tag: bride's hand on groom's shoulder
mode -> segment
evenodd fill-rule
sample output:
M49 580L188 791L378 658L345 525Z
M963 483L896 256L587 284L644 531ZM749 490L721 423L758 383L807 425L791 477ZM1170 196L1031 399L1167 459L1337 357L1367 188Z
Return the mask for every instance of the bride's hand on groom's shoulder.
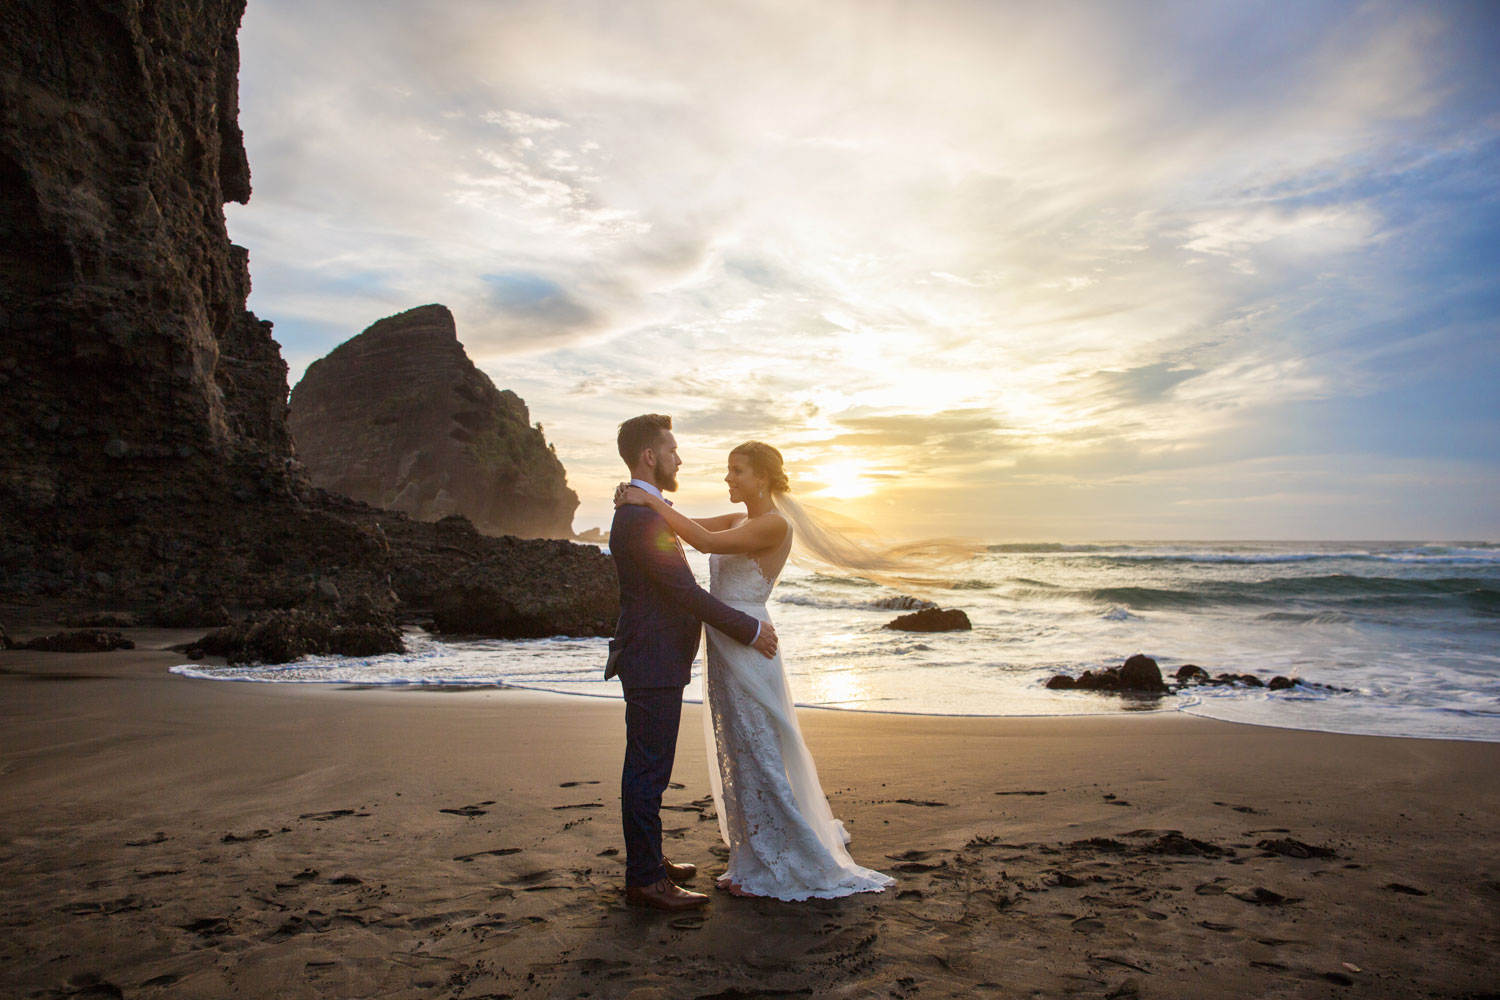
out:
M614 506L618 508L625 505L633 505L648 506L648 494L643 490L628 483L621 483L616 488L614 495Z

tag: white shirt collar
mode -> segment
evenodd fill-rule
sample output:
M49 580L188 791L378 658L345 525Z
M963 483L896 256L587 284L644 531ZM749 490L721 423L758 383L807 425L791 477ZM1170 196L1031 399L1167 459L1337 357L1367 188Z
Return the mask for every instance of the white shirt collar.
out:
M665 498L658 487L654 484L637 478L633 478L630 483L656 496L657 498L665 500Z

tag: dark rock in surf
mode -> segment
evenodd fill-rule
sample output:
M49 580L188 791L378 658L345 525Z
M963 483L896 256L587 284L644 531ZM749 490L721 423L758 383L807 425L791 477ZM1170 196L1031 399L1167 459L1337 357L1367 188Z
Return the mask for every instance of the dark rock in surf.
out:
M1296 682L1287 677L1279 675L1275 677L1266 685L1269 690L1274 691L1289 689L1295 686Z
M944 610L934 607L898 617L884 626L888 629L918 632L933 632L971 630L972 626L968 616L960 609L952 609Z
M1176 679L1180 684L1199 683L1210 681L1211 677L1202 667L1192 664L1186 664L1178 669L1175 674Z
M1161 692L1167 691L1167 687L1162 678L1158 664L1154 659L1138 653L1128 658L1120 668L1119 683L1122 689L1134 691Z
M291 662L307 655L371 656L406 651L400 630L391 614L368 606L340 608L332 613L307 609L277 610L254 615L243 622L209 633L192 646L195 651L223 657L231 664L275 664Z
M1170 690L1162 680L1159 668L1155 660L1142 654L1134 654L1121 666L1097 671L1087 670L1076 679L1060 674L1050 678L1046 685L1049 689L1060 690L1072 689L1154 695L1164 693Z

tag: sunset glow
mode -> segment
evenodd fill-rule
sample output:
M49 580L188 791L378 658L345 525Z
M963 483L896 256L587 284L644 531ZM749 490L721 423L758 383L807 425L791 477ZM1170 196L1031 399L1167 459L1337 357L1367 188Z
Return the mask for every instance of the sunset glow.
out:
M683 451L682 501L707 513L723 509L723 455L747 437L769 441L787 453L792 477L889 531L1003 537L1493 537L1500 534L1500 463L1500 294L1492 270L1500 248L1500 91L1491 54L1500 40L1488 5L1313 2L1266 12L1261 4L746 3L729 5L416 3L391 6L263 0L248 7L243 34L242 119L256 187L249 206L229 208L232 235L251 250L255 311L275 323L295 380L309 363L380 317L428 301L450 305L468 353L543 424L582 499L577 528L608 523L616 424L637 412L672 412Z

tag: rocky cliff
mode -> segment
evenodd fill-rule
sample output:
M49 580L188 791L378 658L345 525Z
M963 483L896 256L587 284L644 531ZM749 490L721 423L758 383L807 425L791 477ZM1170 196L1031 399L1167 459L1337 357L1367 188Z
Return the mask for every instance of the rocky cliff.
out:
M297 486L285 416L286 369L269 327L243 308L250 287L246 252L227 240L222 205L250 196L250 176L237 120L238 27L244 0L143 4L70 0L12 0L0 7L0 173L0 537L0 551L25 568L29 552L45 574L73 579L86 565L93 533L115 527L115 511L137 500L167 499L183 488L222 490L221 503L239 489L285 495Z
M402 511L421 521L435 521L455 513L465 516L484 534L567 538L578 497L566 484L565 470L537 426L533 427L525 404L514 392L499 390L471 361L459 342L452 313L442 305L427 305L383 319L312 364L291 394L289 424L298 452L314 484L380 507Z
M286 421L287 370L268 324L246 311L248 253L228 241L222 205L250 197L250 174L237 122L238 28L245 0L5 0L0 9L0 290L0 600L14 605L154 608L157 620L197 625L223 616L220 605L250 609L341 603L430 605L439 584L483 566L487 580L517 544L538 561L558 542L503 542L477 534L460 518L427 525L313 487L297 461ZM597 549L578 545L571 578L557 585L578 595L570 617L597 631L612 622L614 568Z

